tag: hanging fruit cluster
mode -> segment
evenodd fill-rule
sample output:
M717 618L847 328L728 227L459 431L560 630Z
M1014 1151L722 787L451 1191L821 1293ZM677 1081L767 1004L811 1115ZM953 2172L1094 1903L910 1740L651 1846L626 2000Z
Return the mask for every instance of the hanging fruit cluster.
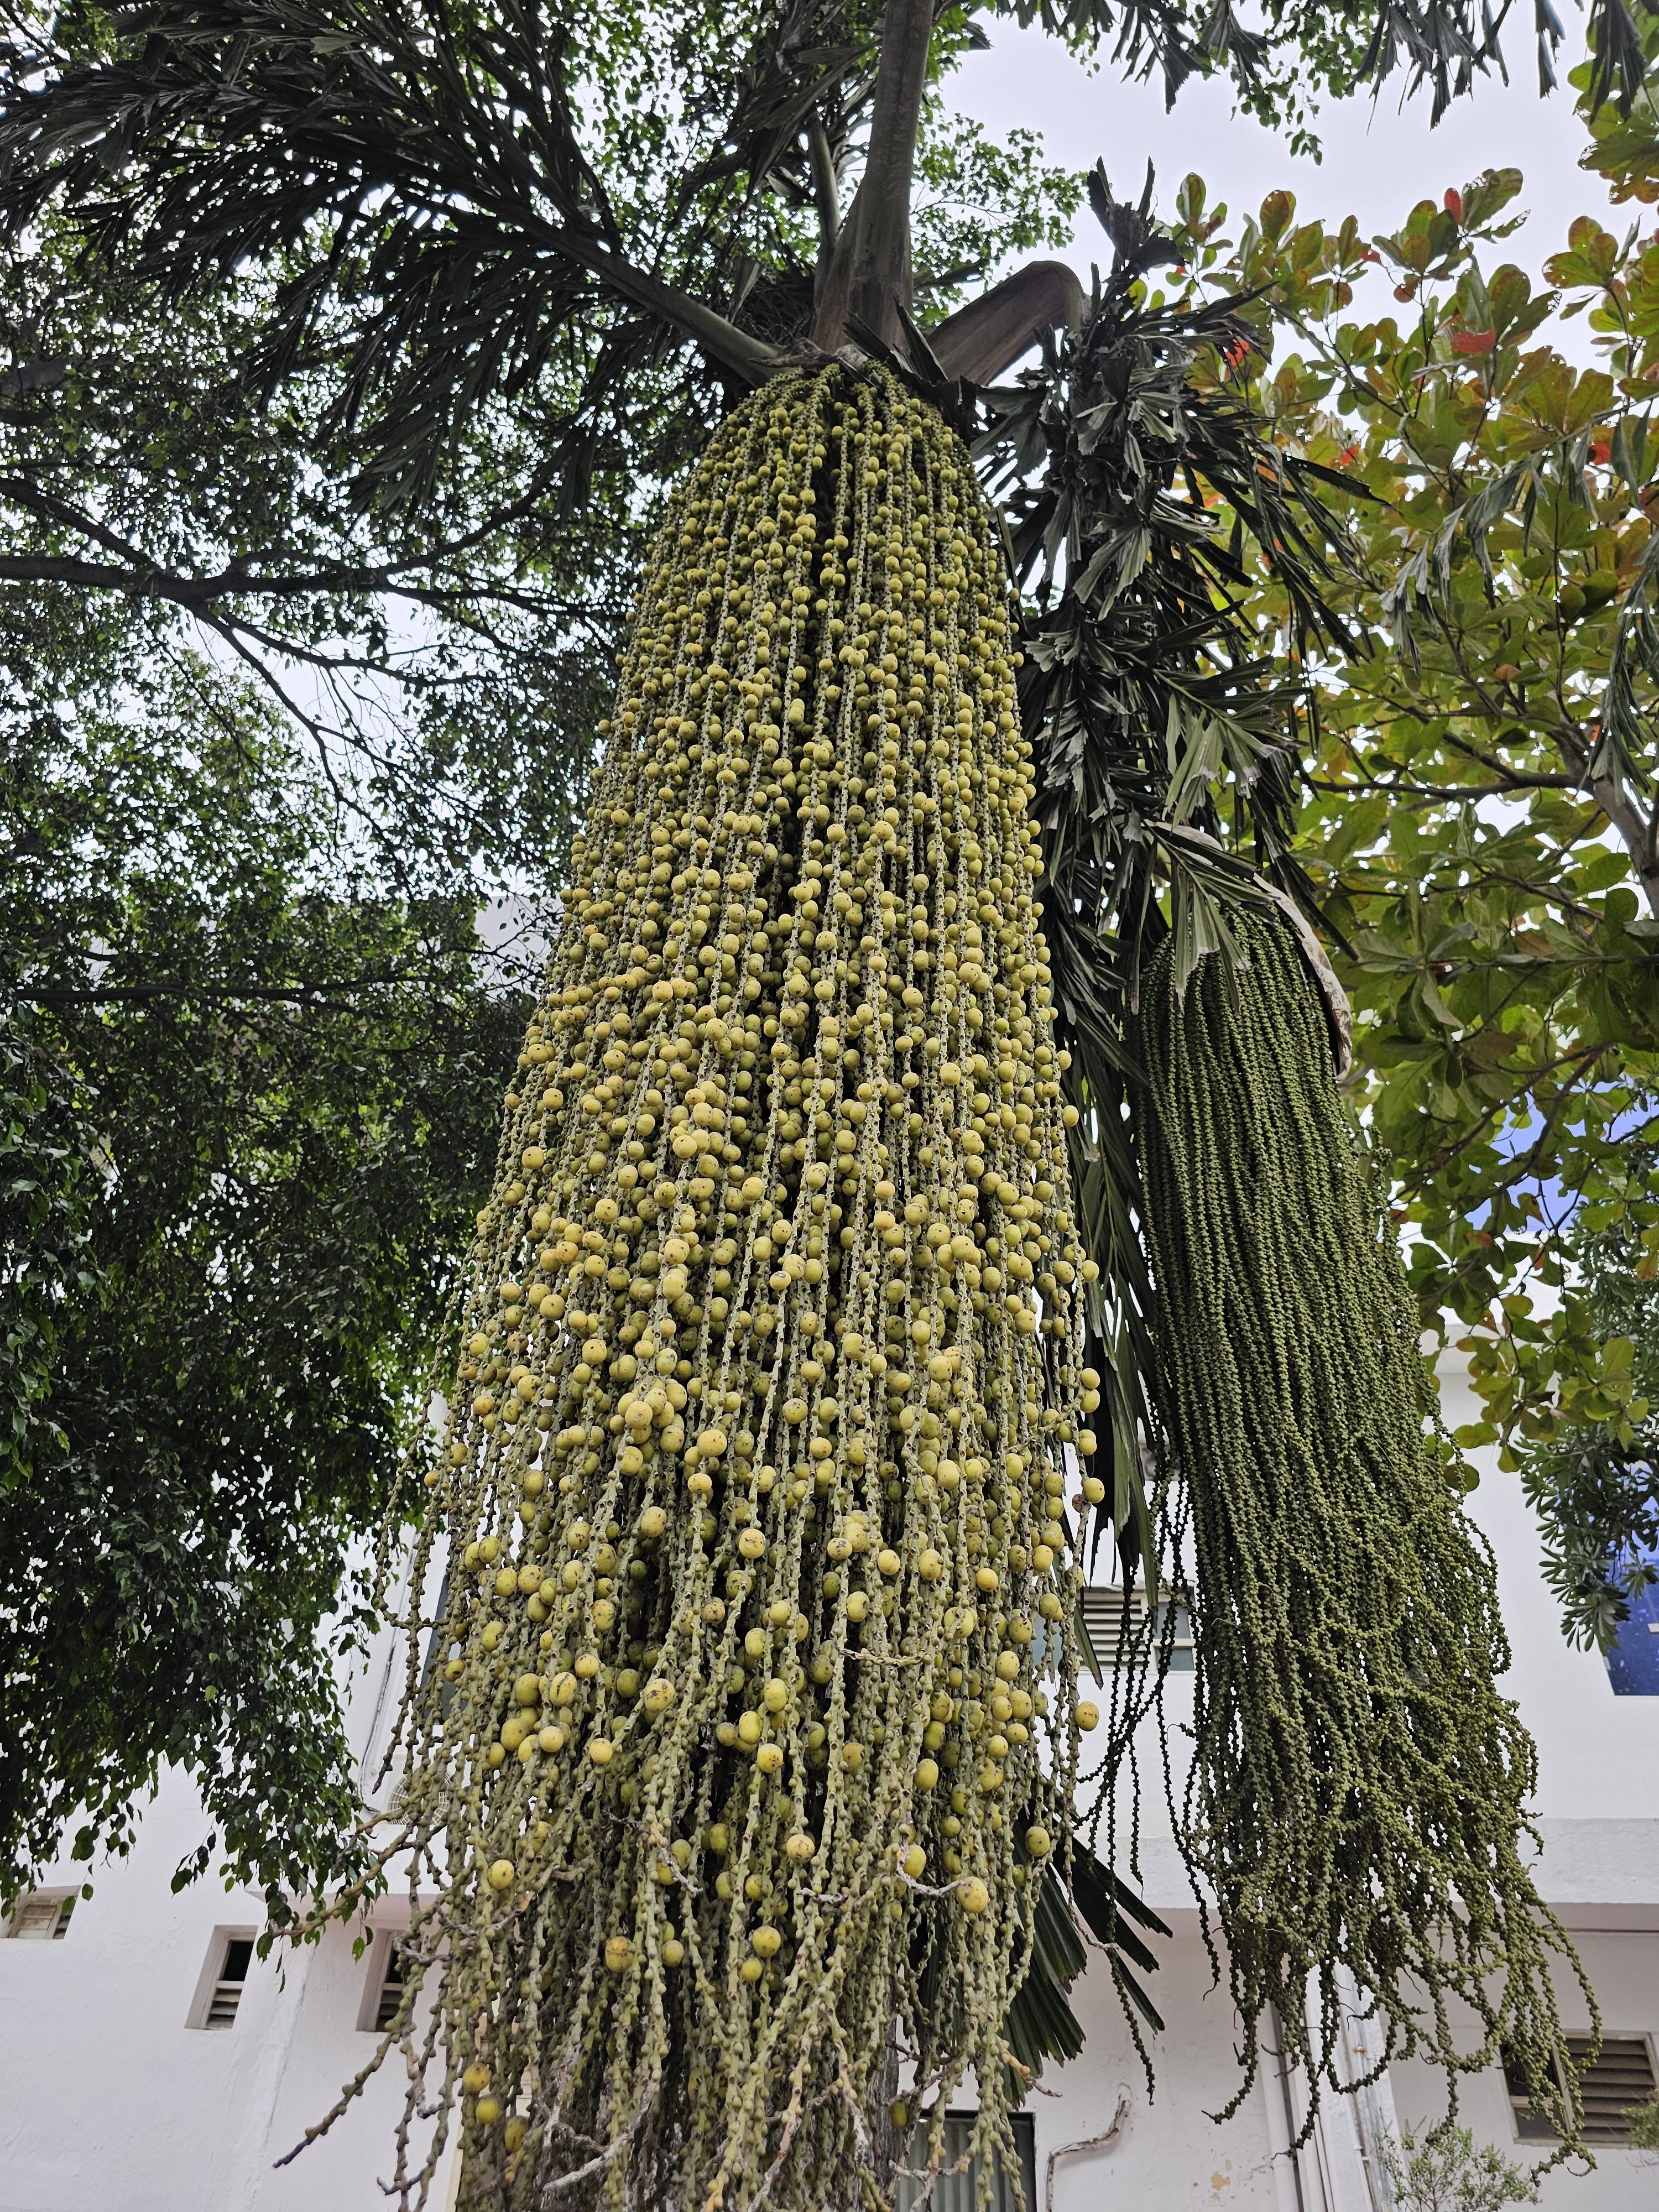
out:
M1186 1849L1218 1901L1233 1996L1246 2026L1247 2075L1230 2111L1249 2093L1264 2024L1317 2084L1343 2087L1344 1969L1376 2008L1390 2057L1420 2057L1444 2069L1450 2087L1504 2056L1569 2148L1581 2138L1583 2109L1551 1979L1553 1954L1595 2002L1565 1932L1540 1901L1522 1852L1537 1757L1516 1708L1496 1685L1509 1662L1491 1553L1462 1509L1461 1465L1436 1433L1434 1388L1419 1355L1419 1325L1376 1169L1345 1113L1334 1080L1326 1018L1291 930L1276 913L1240 906L1228 919L1242 963L1210 954L1181 988L1168 938L1143 983L1136 1124L1157 1290L1155 1329L1164 1401L1189 1497L1197 1571L1194 1746L1185 1809Z
M779 379L726 422L672 508L649 566L561 938L509 1103L498 1186L480 1224L453 1426L431 1486L453 1553L439 1664L410 1690L404 1808L434 1904L417 1908L403 2033L417 2069L435 2054L462 2102L466 2206L526 2206L582 2168L580 2203L799 2208L853 2205L893 2082L896 2020L942 2158L944 2104L970 2068L980 2088L979 2150L1012 2149L1004 2018L1029 1960L1037 1871L1055 1843L1030 1809L1045 1770L1066 1802L1090 1708L1074 1698L1076 1565L1064 1490L1103 1495L1088 1467L1097 1376L1079 1364L1085 1259L1069 1212L1060 1051L1054 1046L1004 573L965 451L938 416L882 374L831 369Z

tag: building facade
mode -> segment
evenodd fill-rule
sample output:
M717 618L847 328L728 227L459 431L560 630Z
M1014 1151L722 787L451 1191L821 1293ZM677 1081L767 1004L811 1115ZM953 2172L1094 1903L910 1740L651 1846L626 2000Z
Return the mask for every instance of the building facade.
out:
M92 1899L75 1901L85 1869L64 1863L21 1906L0 1946L0 2212L367 2212L378 2204L404 2083L395 2056L328 2136L279 2166L374 2049L375 2021L393 2001L398 1900L296 1956L255 1958L258 1899L203 1881L173 1895L172 1870L198 1843L203 1819L190 1785L169 1775L128 1859L94 1869ZM1389 2212L1376 2148L1390 2130L1431 2122L1443 2107L1440 2080L1420 2065L1401 2064L1364 2097L1339 2100L1294 2158L1285 2148L1302 2119L1301 2087L1269 2061L1240 2111L1217 2124L1240 2079L1226 1991L1213 1985L1194 1899L1169 1836L1148 1820L1141 1887L1170 1927L1152 1991L1167 2027L1151 2041L1157 2086L1150 2099L1107 1974L1090 1972L1073 1994L1089 2041L1081 2059L1052 2071L1030 2097L1024 2165L1031 2212L1092 2212L1110 2200L1146 2212ZM1537 1536L1516 1481L1488 1467L1470 1508L1494 1546L1516 1662L1508 1684L1540 1746L1540 1891L1572 1932L1601 2002L1608 2052L1591 2087L1610 2134L1622 2104L1647 2093L1659 2055L1659 1693L1644 1641L1614 1662L1567 1648L1539 1569ZM1659 2166L1614 2142L1601 2142L1594 2173L1556 2171L1542 2185L1546 2212L1656 2212ZM1462 2116L1478 2137L1520 2163L1537 2150L1528 2114L1497 2069L1465 2085ZM369 1777L397 1688L388 1652L353 1683L351 1723ZM937 2212L967 2212L972 2197L963 2180L934 2196ZM1177 1725L1189 1680L1176 1674L1168 1692ZM1454 1424L1471 1416L1452 1380L1446 1410ZM1365 2027L1354 2021L1354 2064L1364 2071ZM1589 2027L1563 1992L1570 2030Z

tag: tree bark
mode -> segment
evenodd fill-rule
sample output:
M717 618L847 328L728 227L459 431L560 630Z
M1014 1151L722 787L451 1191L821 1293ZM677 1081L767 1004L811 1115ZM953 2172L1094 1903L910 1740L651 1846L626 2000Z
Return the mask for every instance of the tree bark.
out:
M910 202L933 17L933 0L890 0L884 15L866 171L822 282L813 338L823 349L834 354L845 341L849 317L856 318L896 350L903 344L902 312L911 307Z

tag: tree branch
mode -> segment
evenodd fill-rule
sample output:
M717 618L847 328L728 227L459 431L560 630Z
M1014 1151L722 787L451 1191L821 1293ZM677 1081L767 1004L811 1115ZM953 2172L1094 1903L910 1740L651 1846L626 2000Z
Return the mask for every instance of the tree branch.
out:
M301 986L214 986L166 983L85 988L20 988L17 995L29 1004L52 1006L148 1002L161 999L234 1004L247 1000L325 1007L348 1003L356 992L419 983L430 989L431 975L412 969Z
M506 599L531 611L567 617L582 617L590 611L581 603L554 600L489 586L456 583L446 586L404 581L412 570L432 571L460 553L475 550L497 527L504 527L523 510L520 501L465 536L399 560L372 563L328 562L297 574L260 574L236 566L200 576L183 576L161 567L145 550L82 510L43 490L22 476L0 477L0 498L9 498L38 519L86 537L114 556L122 567L64 556L9 554L0 556L0 581L68 583L96 589L118 589L138 597L163 599L192 610L225 597L296 598L319 592L364 593L386 592L435 607L468 604L481 598Z

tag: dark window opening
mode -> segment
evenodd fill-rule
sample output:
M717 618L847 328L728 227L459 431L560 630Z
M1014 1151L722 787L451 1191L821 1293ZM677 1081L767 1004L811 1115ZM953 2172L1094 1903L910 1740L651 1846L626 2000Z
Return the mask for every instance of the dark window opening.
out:
M379 1990L374 2025L376 2032L384 2032L396 2018L403 1997L404 1980L399 1951L396 1944L392 1942L387 1948Z
M254 1947L252 1938L232 1936L225 1940L223 1955L209 2002L204 2026L210 2029L228 2029L234 2025L239 2008L240 1996L247 1978Z

